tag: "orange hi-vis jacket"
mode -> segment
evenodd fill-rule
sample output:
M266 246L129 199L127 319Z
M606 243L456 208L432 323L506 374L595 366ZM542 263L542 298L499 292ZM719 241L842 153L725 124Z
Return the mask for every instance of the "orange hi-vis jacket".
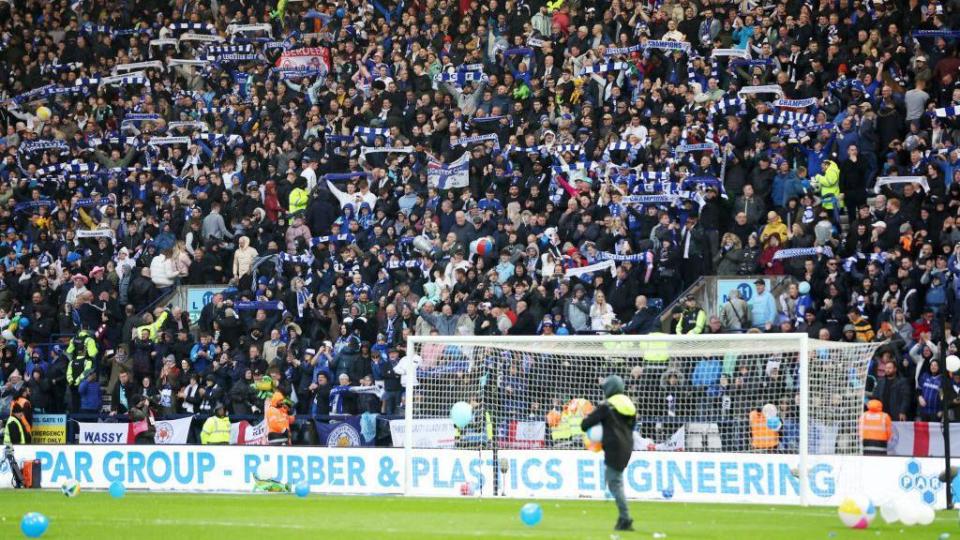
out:
M864 443L869 441L887 443L890 439L892 435L892 422L890 416L882 410L882 403L876 399L868 401L868 410L862 414L859 420L859 430Z
M286 410L282 407L284 399L282 393L276 392L270 399L266 409L266 417L269 433L284 433L288 431L291 423L294 421L294 417L287 414Z
M751 443L753 448L765 450L776 448L779 442L779 434L768 427L765 415L759 411L751 411L749 415L751 430Z

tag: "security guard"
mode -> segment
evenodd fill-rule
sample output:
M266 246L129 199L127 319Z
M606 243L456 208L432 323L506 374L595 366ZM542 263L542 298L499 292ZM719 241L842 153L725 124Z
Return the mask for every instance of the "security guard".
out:
M19 404L14 403L11 409L11 413L6 422L3 434L3 442L4 446L20 444L30 444L31 440L31 426L24 417L22 408Z
M822 162L823 174L815 175L814 182L819 188L819 193L822 203L822 207L831 211L834 207L834 200L838 203L840 208L844 206L840 197L840 170L838 165L832 160L825 160Z
M883 406L881 400L871 399L867 405L867 411L862 414L859 420L859 428L865 454L886 455L888 442L892 435L892 421L889 415L882 410Z
M680 315L675 331L676 335L697 334L701 334L706 326L707 318L705 311L698 306L696 299L693 295L688 295L685 300L683 309Z
M94 371L94 361L98 353L98 349L95 339L85 330L81 330L70 342L66 351L69 361L67 368L66 378L70 399L70 412L78 412L80 408L80 396L79 389L80 383Z
M288 407L285 399L282 393L278 391L274 393L267 405L265 413L268 430L268 444L273 445L287 445L291 444L292 435L291 437L290 425L294 422L294 417L288 414Z
M632 401L624 394L625 386L623 379L616 375L609 375L602 384L606 401L602 403L582 421L580 428L585 432L599 423L603 427L602 444L606 468L605 475L608 489L614 497L618 511L618 519L614 530L633 531L633 521L630 517L623 486L623 472L630 460L633 448L633 432L636 419L636 408Z
M223 403L217 402L214 407L215 415L209 417L204 423L201 433L201 444L206 445L224 445L229 444L230 440L231 423L229 418L226 413L226 409Z

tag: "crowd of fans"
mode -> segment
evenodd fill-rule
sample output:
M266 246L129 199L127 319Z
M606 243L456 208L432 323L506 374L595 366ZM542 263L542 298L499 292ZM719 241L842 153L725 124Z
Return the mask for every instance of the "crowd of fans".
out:
M802 332L828 340L884 341L873 391L894 419L937 417L938 344L952 348L960 323L958 245L960 103L955 2L643 1L444 0L192 3L16 0L0 4L0 120L5 136L0 143L0 325L0 376L5 397L28 393L35 411L99 411L107 394L113 414L149 396L161 413L210 413L220 401L234 414L257 413L276 389L293 399L297 413L398 412L403 394L397 367L409 335L551 335L590 332L648 333L661 330L656 305L667 305L702 275L789 275L797 282L776 298L759 283L749 303L733 295L716 313L701 313L694 302L683 302L670 332ZM188 314L154 301L181 284L223 284L192 329ZM298 54L311 60L301 71L276 68ZM384 393L348 391L380 383Z

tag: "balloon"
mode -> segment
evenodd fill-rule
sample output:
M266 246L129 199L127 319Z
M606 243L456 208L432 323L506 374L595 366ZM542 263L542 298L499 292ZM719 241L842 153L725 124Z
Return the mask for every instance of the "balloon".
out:
M566 327L560 326L562 327L557 328L555 332L556 335L562 335L564 336L569 335L569 331Z
M895 501L888 501L880 506L880 514L883 520L888 524L892 524L899 521L898 509Z
M778 411L776 406L772 403L768 403L763 406L761 411L763 415L767 418L775 417L778 416Z
M778 416L767 417L767 428L774 431L778 431L782 428L783 424L781 420Z
M29 327L30 325L30 321L29 319L25 317L20 317L18 325L20 329L25 329Z
M341 18L341 19L345 16L345 12L344 8L338 8L335 12L337 18Z
M587 431L587 435L588 439L592 442L602 442L603 432L602 425L599 424L592 427Z
M798 286L798 290L801 295L805 295L809 293L810 291L810 285L808 282L804 281L800 282Z
M602 442L592 442L585 438L584 442L587 449L593 452L598 453L602 450Z
M560 424L562 416L560 412L556 410L552 410L547 413L546 418L547 424L551 427L555 427Z
M526 525L532 527L538 524L542 519L542 509L537 503L527 503L521 508L520 515L522 522Z
M946 369L951 372L960 371L960 358L956 355L949 355L946 359Z
M918 523L919 519L919 511L916 504L912 501L906 500L900 500L898 504L897 512L901 522L907 526L912 526Z
M923 526L927 526L933 523L935 519L935 513L934 509L930 506L926 504L923 504L918 507L919 509L918 514L918 524Z
M492 254L494 249L494 244L491 238L487 237L483 237L471 242L470 246L471 252L481 256L486 256Z
M37 108L36 113L37 117L42 121L46 121L50 119L51 115L51 110L45 106L41 106Z
M453 405L450 411L450 418L456 427L462 428L471 422L473 415L472 407L468 402L460 401Z
M43 535L46 531L49 525L49 519L44 515L37 512L29 512L22 517L20 525L21 530L24 535L30 538L37 538Z
M310 492L309 485L305 482L300 482L295 487L295 493L297 497L304 498L308 496Z
M109 491L110 495L114 498L118 499L124 497L126 489L124 485L119 481L115 481L110 484Z

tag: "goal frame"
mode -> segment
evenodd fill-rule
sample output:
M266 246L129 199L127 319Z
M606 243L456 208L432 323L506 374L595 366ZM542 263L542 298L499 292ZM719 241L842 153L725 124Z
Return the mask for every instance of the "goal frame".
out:
M510 343L527 343L535 345L547 341L557 343L569 342L602 344L655 342L660 343L701 342L733 342L796 341L799 360L798 376L799 380L799 408L798 474L800 479L807 479L809 472L809 364L810 360L809 345L810 338L806 333L753 333L704 335L650 334L643 335L623 334L613 335L597 334L565 336L489 336L407 336L407 355L414 353L418 345L435 344L465 344L488 345L501 340ZM408 384L404 389L404 419L405 423L403 449L405 480L403 488L405 495L410 495L411 486L412 459L414 455L413 440L414 385ZM801 481L799 491L800 505L809 506L807 481Z

